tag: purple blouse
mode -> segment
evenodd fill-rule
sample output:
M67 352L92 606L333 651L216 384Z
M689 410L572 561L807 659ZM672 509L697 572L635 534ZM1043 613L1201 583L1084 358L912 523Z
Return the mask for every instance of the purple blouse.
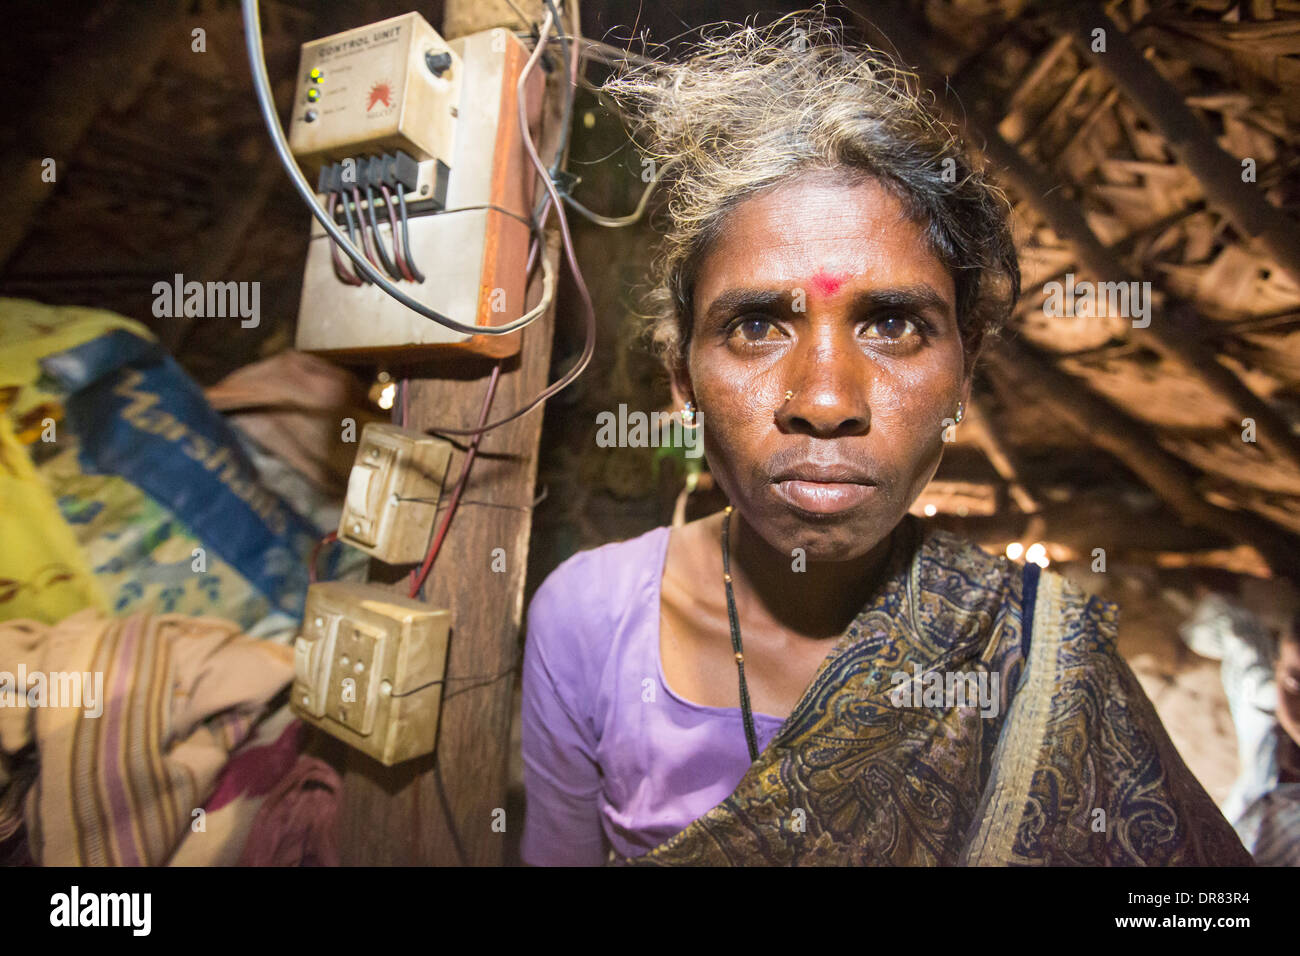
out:
M527 812L520 855L533 865L602 865L611 849L624 856L639 856L685 828L733 792L750 765L739 708L708 707L679 698L666 684L659 649L661 585L671 528L659 527L636 538L573 555L546 578L530 603L522 682L522 747ZM755 712L759 750L765 749L785 719Z

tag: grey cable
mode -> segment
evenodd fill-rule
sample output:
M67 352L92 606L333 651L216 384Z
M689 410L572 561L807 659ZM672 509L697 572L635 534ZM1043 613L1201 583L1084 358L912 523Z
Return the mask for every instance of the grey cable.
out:
M501 326L484 326L462 323L427 307L409 296L385 277L353 245L328 215L321 210L315 194L292 155L275 108L265 61L257 0L241 0L244 29L255 95L275 151L291 182L324 230L352 260L359 272L397 301L418 314L454 331L467 335L507 335L527 326L545 311L536 309L516 320Z

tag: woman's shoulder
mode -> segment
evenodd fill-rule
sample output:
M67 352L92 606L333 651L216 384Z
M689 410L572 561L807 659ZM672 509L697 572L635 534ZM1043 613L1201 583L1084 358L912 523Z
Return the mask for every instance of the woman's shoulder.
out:
M630 539L609 543L576 553L565 560L548 575L535 593L529 608L530 629L537 618L561 618L588 631L593 624L606 633L613 633L623 616L643 610L657 590L657 585L662 575L664 557L671 528L663 525Z

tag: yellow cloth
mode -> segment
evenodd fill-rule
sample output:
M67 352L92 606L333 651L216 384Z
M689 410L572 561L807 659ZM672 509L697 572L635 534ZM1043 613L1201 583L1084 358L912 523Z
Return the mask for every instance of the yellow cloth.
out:
M42 388L40 360L118 328L152 339L150 332L139 323L107 311L72 307L52 307L25 300L0 299L0 538L6 545L0 552L0 619L23 617L53 623L87 606L107 609L107 601L83 555L76 536L60 514L57 503L35 468L27 447L40 442L58 446L64 412L58 394Z

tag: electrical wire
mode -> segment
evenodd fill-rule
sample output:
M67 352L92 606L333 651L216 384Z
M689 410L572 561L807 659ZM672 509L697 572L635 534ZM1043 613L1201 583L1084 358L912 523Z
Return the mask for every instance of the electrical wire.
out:
M365 256L373 266L378 267L370 234L367 232L365 216L362 211L360 193L357 185L352 185L351 192L357 211L357 219L362 237Z
M465 487L484 432L484 427L496 390L500 376L501 364L497 361L490 376L479 419L479 428L471 439L459 477L451 495L448 509L419 571L412 571L409 597L417 598L429 574L441 548Z
M414 277L414 281L421 283L425 282L425 277L416 265L414 255L411 250L408 222L408 213L403 190L399 187L396 191L400 214L402 241L407 254L408 266ZM441 212L456 211L460 210L445 210Z
M609 217L591 211L567 192L562 192L561 196L567 204L585 218L598 225L611 228L619 228L633 225L640 221L644 214L652 193L669 164L663 164L658 169L644 191L637 205L632 213L621 217Z
M430 308L413 298L384 277L344 235L332 219L321 210L313 188L307 181L292 154L276 111L265 61L258 0L240 0L246 44L255 95L273 147L292 184L329 236L339 243L341 249L356 265L359 272L396 300L419 315L464 335L507 335L525 327L542 314L545 310L535 310L511 322L496 326L481 326L463 323Z
M579 51L577 43L572 44L564 28L563 20L553 0L544 0L546 6L554 19L555 27L561 43L562 61L570 81L566 86L566 97L556 154L550 168L552 179L558 174L567 148L571 130L573 113L575 102L575 77ZM574 56L570 55L571 44Z
M464 335L506 335L525 327L545 312L553 291L547 256L543 253L544 294L538 306L511 322L496 326L480 326L461 323L423 305L384 278L329 217L320 210L316 195L292 156L271 95L263 47L258 0L241 0L241 11L245 25L245 39L256 98L273 147L292 184L327 233L354 263L360 275L418 314ZM519 410L498 421L473 429L429 429L449 434L472 435L499 427L533 410L575 380L589 364L594 351L596 324L594 305L577 261L562 202L553 182L542 163L528 130L524 86L547 44L539 41L521 72L516 87L519 121L527 154L539 172L557 212L565 255L586 311L586 341L583 352L571 370ZM544 38L550 34L555 12L548 11L539 35ZM539 235L543 232L547 210L543 210L535 228ZM573 95L571 75L568 94ZM345 201L345 215L350 215Z
M564 208L552 178L547 174L528 129L524 85L531 69L546 45L539 41L519 78L517 85L518 120L523 136L523 143L530 159L542 177L549 199L543 207L538 228L539 233L543 230L551 203L556 209L564 252L584 307L586 330L584 349L575 365L563 376L522 407L509 415L490 424L482 424L476 429L457 429L441 427L428 427L427 432L454 435L473 435L494 429L517 419L536 408L574 381L586 369L594 353L597 325L594 305L577 259ZM542 36L548 36L554 16L548 11L543 23ZM544 264L547 259L544 248L540 253ZM531 253L527 268L531 269Z
M407 261L410 256L409 245L409 236L405 236L405 231L399 232L398 224L392 196L386 184L381 183L380 187L384 200L389 219L391 233L393 240L394 254L399 270L408 281L416 281ZM399 184L398 191L402 189Z
M316 570L319 553L324 545L337 540L337 532L331 531L318 540L313 547L308 564L308 571L309 583L317 583L317 574Z
M346 192L340 194L348 231L349 238L354 245L356 241L355 225ZM359 277L368 285L374 284L363 272ZM358 207L358 219L360 215L360 211Z
M344 264L337 244L330 238L332 265L337 278L346 284L354 286L360 286L364 283L353 271ZM337 193L331 191L327 197L326 203L329 214L333 217Z
M375 212L375 199L372 187L368 182L364 188L367 205L367 211L374 239L375 248L384 268L392 278L399 280L403 279L403 274L388 255L382 237ZM397 234L394 230L393 240L395 247L397 242Z
M393 698L410 696L417 692L432 686L449 683L453 681L466 681L471 680L480 682L470 686L444 695L444 700L457 694L467 692L482 686L487 686L498 681L516 671L523 662L522 655L517 654L514 663L496 674L472 675L435 679L404 692L391 694Z
M570 56L571 45L560 15L553 0L544 0L548 13L549 20L544 22L553 22L561 47L561 57L567 79L565 104L560 127L560 134L555 155L548 173L542 173L552 182L558 175L567 147L571 130L573 112L576 96L576 85L579 61L579 44L572 44L573 56ZM549 42L549 28L544 25L541 31L538 46L545 47ZM534 219L541 217L544 199L534 210Z

